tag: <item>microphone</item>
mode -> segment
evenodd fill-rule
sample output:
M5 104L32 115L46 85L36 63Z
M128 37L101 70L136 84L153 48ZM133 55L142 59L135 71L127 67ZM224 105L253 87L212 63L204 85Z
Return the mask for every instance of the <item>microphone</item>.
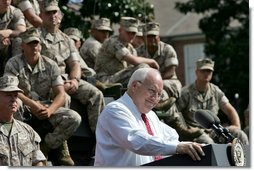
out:
M233 141L234 137L232 135L228 130L228 129L220 125L220 119L210 111L208 110L198 109L194 114L194 118L196 122L197 122L203 127L207 129L213 129L218 136L219 136L219 141L222 142L223 142L220 138L221 137L223 138L225 143L229 143Z

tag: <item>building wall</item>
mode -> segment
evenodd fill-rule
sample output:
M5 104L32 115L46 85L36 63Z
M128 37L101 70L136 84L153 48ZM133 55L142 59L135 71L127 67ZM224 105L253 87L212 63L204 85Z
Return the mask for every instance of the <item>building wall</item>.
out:
M185 60L184 53L184 46L186 45L199 43L203 43L205 42L205 38L203 37L199 37L201 38L183 38L179 39L173 38L175 39L169 38L162 38L162 42L163 41L167 43L168 43L173 46L176 51L178 57L179 63L179 65L176 71L178 78L181 82L184 87L185 83L185 65L184 58Z

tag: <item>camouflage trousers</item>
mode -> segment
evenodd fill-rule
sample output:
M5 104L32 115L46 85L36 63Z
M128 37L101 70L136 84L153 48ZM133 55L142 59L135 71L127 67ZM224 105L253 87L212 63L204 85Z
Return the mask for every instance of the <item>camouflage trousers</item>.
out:
M140 68L151 67L147 64L140 64L136 66L130 66L126 68L119 71L112 75L97 75L97 79L102 82L109 83L120 83L125 86L128 84L129 79L134 71Z
M53 132L46 134L45 138L44 140L48 147L52 148L50 149L55 149L58 147L66 140L71 136L73 135L73 134L79 126L81 122L81 118L79 114L73 110L66 108L61 107L49 118L49 122L51 123L54 128Z
M213 131L208 131L210 132L205 132L201 135L198 137L194 139L193 140L193 141L201 143L213 144L214 143L226 143L224 142L223 141L223 137L216 136L218 135ZM238 128L234 128L229 131L232 135L233 137L237 138L244 144L248 145L249 143L248 137L244 131Z
M92 131L95 132L97 121L99 115L105 105L104 97L101 91L91 84L83 80L80 80L78 89L74 94L70 95L71 97L77 100L83 105L83 109L87 109L87 112L89 125Z
M22 121L25 122L34 128L41 137L42 138L44 137L43 141L52 149L56 149L58 147L74 133L79 126L81 122L81 118L79 114L73 110L67 108L61 107L47 120L42 120L36 119L36 117L32 115L29 108L23 104L21 100L18 100L19 107L18 111L14 114L14 118Z
M167 98L172 97L176 98L177 100L180 96L182 86L181 82L176 78L171 78L173 79L169 79L163 80L163 86L164 86L163 90L164 88L163 92L167 94L163 95Z

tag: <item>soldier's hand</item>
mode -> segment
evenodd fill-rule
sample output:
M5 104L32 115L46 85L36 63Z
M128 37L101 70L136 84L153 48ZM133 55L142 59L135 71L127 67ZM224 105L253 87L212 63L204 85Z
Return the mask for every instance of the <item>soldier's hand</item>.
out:
M199 160L201 160L200 155L203 156L205 156L205 154L202 149L203 144L201 144L193 142L181 142L177 145L176 152L178 154L188 154L194 161Z
M148 64L149 66L155 69L159 69L159 65L154 59L150 59L149 63Z
M53 114L52 113L49 108L45 108L43 109L39 112L38 117L40 119L46 119L51 118L49 117Z
M6 29L4 30L0 30L0 33L1 37L7 38L11 37L9 36L14 32L10 29Z
M73 80L68 80L69 86L69 88L67 92L68 94L72 94L76 92L78 90L79 84L77 80L75 79L71 79Z
M11 42L10 38L4 38L1 40L1 44L5 46L7 46L11 44Z
M42 103L41 105L40 101L34 101L32 105L30 107L32 114L34 115L39 119L43 119L45 118L41 116L41 112L47 109L46 108Z

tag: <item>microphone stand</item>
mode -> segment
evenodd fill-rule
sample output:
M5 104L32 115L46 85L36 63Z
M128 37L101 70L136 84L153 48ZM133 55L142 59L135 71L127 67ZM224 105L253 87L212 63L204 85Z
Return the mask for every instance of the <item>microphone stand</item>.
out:
M217 123L218 124L214 124L213 123L212 128L216 133L218 136L219 134L219 141L222 143L231 143L234 139L234 138L230 132L229 132L227 128L222 127L221 125Z

